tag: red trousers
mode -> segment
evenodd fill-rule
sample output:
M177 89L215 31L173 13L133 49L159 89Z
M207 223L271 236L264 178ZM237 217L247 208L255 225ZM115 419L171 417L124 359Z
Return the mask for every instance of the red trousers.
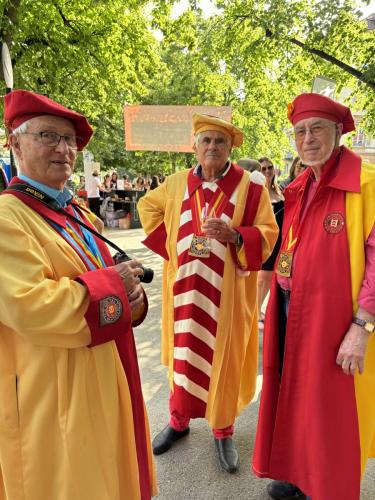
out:
M189 426L190 418L182 415L178 413L177 409L173 409L170 401L170 420L169 424L173 429L177 431L181 431L185 429ZM234 424L222 429L212 429L213 434L216 439L224 439L232 436L234 432Z

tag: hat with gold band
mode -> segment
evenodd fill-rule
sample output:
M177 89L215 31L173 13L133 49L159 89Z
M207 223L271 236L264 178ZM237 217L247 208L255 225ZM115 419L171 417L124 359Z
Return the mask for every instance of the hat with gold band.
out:
M195 136L203 132L208 131L218 131L223 133L232 138L232 147L239 147L243 142L243 134L241 130L229 122L221 119L214 116L203 114L194 114L192 118L193 122L193 128Z

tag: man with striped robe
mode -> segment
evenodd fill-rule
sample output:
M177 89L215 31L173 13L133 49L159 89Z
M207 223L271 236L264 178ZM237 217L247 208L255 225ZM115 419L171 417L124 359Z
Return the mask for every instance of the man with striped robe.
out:
M256 302L257 271L272 251L278 232L267 192L264 187L250 181L250 174L228 160L232 147L241 145L243 138L242 132L227 121L205 115L194 115L195 148L198 164L195 168L169 176L163 184L139 200L138 209L143 226L148 236L143 243L164 258L162 334L162 362L169 367L170 397L170 421L166 428L157 435L153 442L154 455L166 452L175 441L188 434L190 418L206 418L212 428L221 466L230 473L238 469L238 454L232 440L235 418L252 399L256 385L258 344Z

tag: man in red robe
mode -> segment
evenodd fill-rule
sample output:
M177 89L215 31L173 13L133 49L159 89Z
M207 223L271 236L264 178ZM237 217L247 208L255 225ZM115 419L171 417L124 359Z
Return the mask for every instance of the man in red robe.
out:
M309 494L313 500L359 500L360 479L368 457L375 456L375 408L373 395L375 388L375 170L344 146L339 146L341 135L355 129L350 109L324 96L312 93L299 95L288 108L288 116L293 125L298 155L309 168L286 188L282 245L277 261L265 324L263 355L264 378L253 464L255 475L276 479L267 486L270 497L277 500L306 498Z

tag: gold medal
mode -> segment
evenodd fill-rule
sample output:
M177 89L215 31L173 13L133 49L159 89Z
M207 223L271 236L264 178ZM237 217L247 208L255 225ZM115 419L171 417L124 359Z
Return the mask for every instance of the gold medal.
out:
M291 275L292 268L293 252L289 251L282 251L280 254L278 263L276 271L278 275L286 277L290 277Z
M192 240L188 253L189 255L202 258L209 258L210 256L210 239L204 236L199 236L194 234Z

